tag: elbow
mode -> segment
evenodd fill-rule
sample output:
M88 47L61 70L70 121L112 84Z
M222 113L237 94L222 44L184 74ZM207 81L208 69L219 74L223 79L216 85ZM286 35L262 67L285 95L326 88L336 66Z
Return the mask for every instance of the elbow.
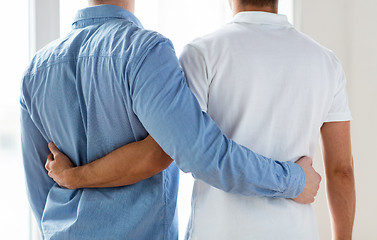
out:
M170 166L173 161L167 154L163 153L164 154L158 153L160 154L152 154L149 156L150 160L148 166L146 166L146 168L149 173L149 175L154 175L159 173L166 169Z
M158 164L156 164L155 169L156 172L158 173L166 169L170 166L173 161L169 156L168 159L164 159L158 162Z
M354 167L352 165L348 166L338 167L333 170L329 173L327 175L328 178L336 178L347 179L354 178Z
M353 166L348 166L350 167L345 167L337 170L336 172L336 176L337 175L341 177L348 178L354 177L354 170Z
M335 165L327 169L326 168L326 172L327 178L331 178L346 179L354 178L354 169L353 158L351 155L350 158L346 161L342 161L342 163L340 164Z

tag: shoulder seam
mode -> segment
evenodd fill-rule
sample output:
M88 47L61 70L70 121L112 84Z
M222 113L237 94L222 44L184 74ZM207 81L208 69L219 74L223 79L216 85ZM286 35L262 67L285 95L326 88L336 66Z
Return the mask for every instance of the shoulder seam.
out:
M131 67L133 73L130 77L134 78L135 77L134 74L138 71L134 71L140 68L140 66L147 56L150 51L155 47L161 44L169 44L171 47L172 45L169 39L160 36L156 36L156 38L161 38L159 39L155 39L157 40L152 43L148 45L140 55L139 59L135 61L135 62Z
M200 48L191 43L190 43L185 46L187 47L191 47L197 51L198 53L203 59L204 60L207 73L207 79L209 82L209 86L212 82L212 73L209 68L208 66L208 62L206 58Z

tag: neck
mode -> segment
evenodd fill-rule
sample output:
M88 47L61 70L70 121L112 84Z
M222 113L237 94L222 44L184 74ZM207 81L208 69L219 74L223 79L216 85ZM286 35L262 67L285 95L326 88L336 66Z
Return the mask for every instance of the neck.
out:
M277 14L278 12L278 6L277 2L274 6L262 6L264 7L249 5L245 5L241 4L237 1L235 1L233 7L233 15L235 15L238 13L248 11L260 11L273 13Z
M108 4L118 6L123 8L127 10L132 13L134 13L135 7L135 0L89 0L89 6L95 6L104 4Z

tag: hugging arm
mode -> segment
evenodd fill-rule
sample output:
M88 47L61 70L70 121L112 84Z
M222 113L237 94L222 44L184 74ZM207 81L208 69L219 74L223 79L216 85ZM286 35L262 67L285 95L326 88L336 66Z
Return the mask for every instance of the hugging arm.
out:
M202 112L199 103L188 87L182 70L170 41L162 38L159 43L150 46L138 63L134 67L135 71L129 75L130 83L130 88L134 111L147 131L156 141L166 153L174 159L178 167L185 172L191 172L194 177L224 191L237 194L292 198L300 194L303 190L305 183L304 173L301 167L294 163L286 163L275 161L260 155L238 144L226 137L215 123L206 113Z
M148 132L168 155L173 158L180 169L186 172L191 172L194 177L202 180L215 187L227 192L244 195L262 196L280 198L296 198L304 189L306 180L303 169L297 164L289 162L279 162L257 154L227 138L209 116L202 111L195 97L188 88L181 68L175 54L173 47L169 41L162 39L159 43L147 49L145 53L133 67L134 71L126 77L131 80L129 84L133 105L133 109L140 121ZM119 155L112 155L121 157L130 153L124 152ZM97 164L98 160L92 163ZM114 168L113 171L119 170ZM126 172L122 173L127 176Z
M160 147L151 136L149 136L141 141L128 144L115 150L107 155L93 162L79 167L75 167L67 156L60 152L58 148L51 142L49 146L51 153L48 157L46 164L46 168L50 177L54 179L59 185L70 189L85 188L92 188L115 187L133 184L153 176L158 173L167 168L173 161Z

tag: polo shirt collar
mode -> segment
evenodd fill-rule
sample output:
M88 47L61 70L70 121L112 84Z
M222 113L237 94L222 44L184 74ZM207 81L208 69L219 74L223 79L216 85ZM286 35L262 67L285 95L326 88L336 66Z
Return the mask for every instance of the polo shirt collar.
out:
M78 11L72 25L73 29L82 28L91 25L105 22L110 19L124 19L132 22L138 26L138 27L142 28L141 22L137 19L135 15L123 8L118 6L113 5L103 4L104 5L99 5L82 9Z
M259 11L245 11L239 13L235 15L232 21L232 22L241 23L247 23L273 25L277 25L289 27L293 27L291 23L289 23L287 16L279 14L272 13Z

